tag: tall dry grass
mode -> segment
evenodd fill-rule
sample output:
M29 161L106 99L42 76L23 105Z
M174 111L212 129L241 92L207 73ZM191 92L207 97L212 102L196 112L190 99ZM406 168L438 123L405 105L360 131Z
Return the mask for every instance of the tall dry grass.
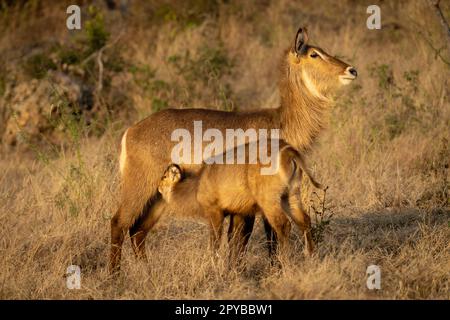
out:
M30 148L33 152L3 151L0 158L0 297L4 299L450 299L449 144L449 66L434 51L443 45L444 36L432 12L425 4L414 1L389 1L381 4L383 29L371 32L365 28L366 8L363 3L350 0L341 2L282 1L232 2L210 6L198 2L191 10L177 1L144 2L131 5L127 18L104 9L106 25L113 39L122 32L117 45L124 60L134 65L115 76L129 81L111 81L112 91L124 92L129 100L127 112L114 112L104 126L103 135L93 136L89 127L80 124L70 129L64 144L49 148L39 144ZM148 265L135 260L128 244L124 248L122 273L118 279L108 278L106 267L109 246L109 219L117 208L118 176L117 175L118 142L125 126L163 107L209 107L221 110L275 107L277 104L277 59L289 44L298 25L308 25L312 42L356 66L360 77L336 102L329 126L309 159L320 181L329 186L327 206L334 213L315 257L307 259L300 255L302 244L297 231L291 232L292 248L281 256L282 269L270 267L264 246L265 235L258 220L247 253L245 272L228 272L224 258L215 261L206 250L207 227L196 222L178 221L166 216L147 238ZM26 52L29 46L44 47L48 41L73 41L64 28L39 28L38 26L64 24L64 3L30 10L30 17L23 25L19 13L12 10L4 17L3 25L16 31L3 34L0 41L2 56L13 59L8 67L17 72L16 81L27 81L17 66L20 60L18 52ZM66 288L65 269L71 264L79 265L82 271L81 290L70 290ZM382 273L381 290L367 290L366 269L371 264L379 265ZM30 29L39 30L30 40ZM449 5L441 4L448 17ZM226 256L226 242L222 247L222 256ZM39 10L39 18L33 16L33 10Z

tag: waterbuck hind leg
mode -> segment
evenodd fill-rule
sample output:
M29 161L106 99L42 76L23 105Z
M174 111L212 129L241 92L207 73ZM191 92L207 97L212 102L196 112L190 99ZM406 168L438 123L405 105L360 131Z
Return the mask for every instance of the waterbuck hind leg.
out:
M230 222L228 232L229 254L229 267L241 267L251 233L252 233L255 219L254 215L243 216L241 215L230 215Z
M152 202L145 207L144 212L141 216L133 225L129 230L130 234L131 244L136 257L137 258L147 263L147 257L145 249L145 240L147 235L151 230L157 223L165 211L166 207L166 203L162 200L160 195L158 194Z
M120 266L122 247L125 235L132 225L127 217L134 215L135 217L139 217L142 210L133 205L127 205L131 203L123 201L114 217L111 220L111 246L109 268L110 273L113 274L120 270Z
M132 241L133 248L135 252L144 252L143 247L143 240L146 234L145 232L140 232L139 224L135 225L140 218L142 214L146 213L146 207L153 203L158 194L157 189L160 178L166 166L163 162L150 161L154 166L150 168L144 165L129 155L126 159L126 164L122 172L121 183L121 202L118 211L111 221L111 248L109 269L112 274L120 269L121 251L125 235L129 230L131 235L137 235ZM152 217L152 212L147 216ZM155 218L148 218L152 220Z
M138 221L145 207L145 203L141 205L142 201L135 201L137 198L124 197L117 212L111 220L111 245L109 269L110 273L116 273L120 268L121 255L124 238L127 232L134 233L132 229L136 221Z
M304 234L305 242L305 255L310 256L314 251L314 244L312 239L311 228L311 221L309 215L305 211L302 204L300 192L300 186L290 191L289 198L289 205L292 217L294 221L299 228Z

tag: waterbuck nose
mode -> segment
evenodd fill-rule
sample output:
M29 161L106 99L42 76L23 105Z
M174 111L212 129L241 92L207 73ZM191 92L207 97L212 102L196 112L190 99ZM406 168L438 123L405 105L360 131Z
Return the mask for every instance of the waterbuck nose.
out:
M357 76L357 70L355 68L351 67L350 66L347 70L348 72L356 78Z

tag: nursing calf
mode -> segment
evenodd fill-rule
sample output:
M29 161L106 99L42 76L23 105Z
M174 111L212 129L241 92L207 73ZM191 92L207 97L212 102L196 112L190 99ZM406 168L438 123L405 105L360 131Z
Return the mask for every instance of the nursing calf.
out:
M262 212L266 228L275 230L275 239L269 239L269 250L271 254L275 253L277 241L284 247L290 230L289 215L304 234L306 255L312 254L314 247L311 235L310 218L302 207L300 189L303 172L318 189L322 187L312 177L301 154L280 139L280 145L277 157L277 170L272 174L261 174L264 166L259 158L252 164L247 161L243 164L204 164L199 174L195 176L185 176L181 168L175 164L169 165L160 182L158 190L168 205L167 210L174 212L201 217L210 225L210 245L216 251L223 231L223 224L225 216L229 215L236 216L244 220L252 220L257 212ZM251 227L246 233L244 230L245 242L242 246L231 246L235 251L231 253L231 259L240 258L251 232ZM233 239L233 227L230 225L229 240Z

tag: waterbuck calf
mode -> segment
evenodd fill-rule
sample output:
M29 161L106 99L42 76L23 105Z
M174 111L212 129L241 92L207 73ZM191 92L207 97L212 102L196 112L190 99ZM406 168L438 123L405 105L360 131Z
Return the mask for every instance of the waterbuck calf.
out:
M257 212L262 212L265 223L275 231L275 237L283 247L291 227L286 216L290 216L304 234L305 240L305 253L311 254L314 247L311 235L310 218L302 207L300 190L302 173L305 173L315 187L321 188L320 184L315 181L308 169L300 153L281 140L277 141L276 160L276 171L272 174L262 174L262 168L268 164L262 164L259 157L252 164L249 160L242 164L210 164L205 164L197 176L185 177L180 167L172 163L166 170L159 185L158 189L168 206L165 210L186 215L195 215L203 218L210 226L210 245L214 250L218 249L223 229L223 222L226 215L254 218ZM242 248L230 252L230 260L239 259ZM269 249L272 253L276 251L277 241L268 241ZM250 148L246 144L245 151L250 152ZM245 243L251 234L247 233ZM232 154L237 155L237 147ZM229 237L234 236L229 231ZM246 160L250 158L247 153Z
M130 231L133 249L137 256L146 258L144 246L145 237L158 220L162 210L156 210L161 204L160 195L157 190L161 177L169 164L173 162L171 158L171 152L176 143L170 139L174 130L183 128L194 134L194 121L202 121L204 129L214 128L225 135L226 129L280 129L280 137L297 150L304 152L309 150L326 124L332 102L331 98L338 88L349 83L356 78L356 70L347 64L329 55L319 48L308 44L308 37L306 29L299 28L292 46L283 56L279 84L281 104L279 108L245 112L230 112L201 109L168 109L153 114L127 129L122 138L120 160L121 184L122 193L118 210L111 220L111 241L110 270L113 272L119 269L121 249L126 231ZM235 232L234 238L244 243L246 234L253 229L253 219L235 215L230 223ZM187 173L194 173L202 166L198 164L179 163ZM273 239L273 232L268 228L267 236Z

